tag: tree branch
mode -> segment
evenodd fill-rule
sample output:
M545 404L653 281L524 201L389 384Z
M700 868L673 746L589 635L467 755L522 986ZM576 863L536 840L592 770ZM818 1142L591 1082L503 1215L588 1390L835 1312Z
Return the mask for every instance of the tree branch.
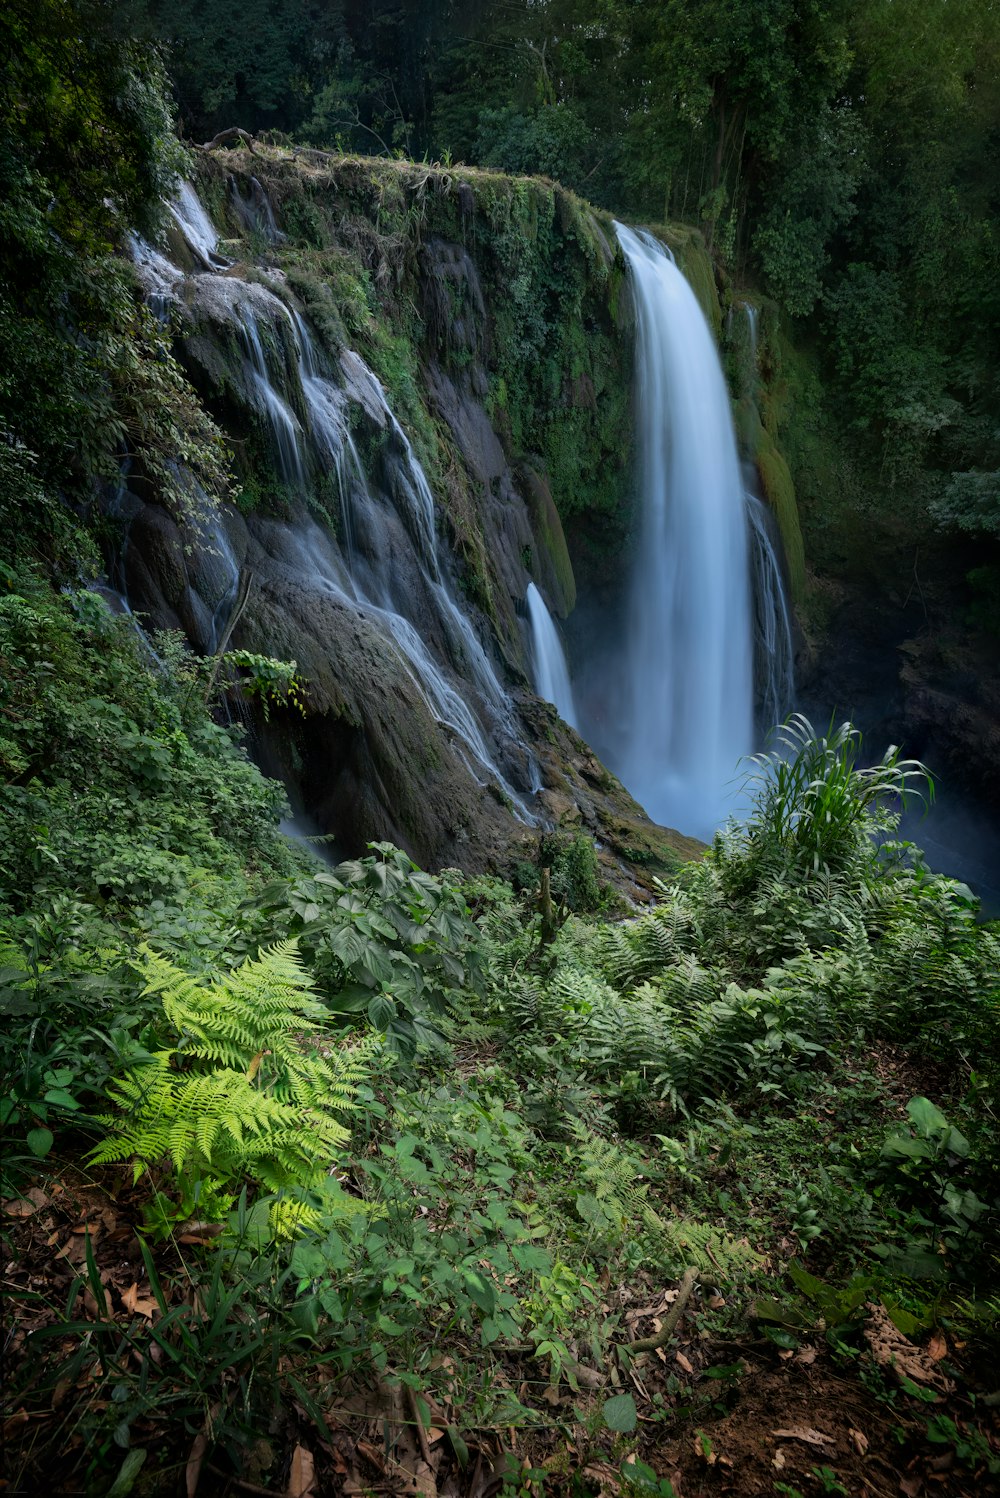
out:
M682 1277L676 1299L659 1332L654 1336L630 1342L617 1344L633 1356L657 1350L670 1340L679 1322L696 1283L702 1279L702 1274L696 1269L689 1266Z
M209 141L201 145L196 144L196 148L206 152L215 149L225 141L234 137L238 138L247 148L251 154L260 155L254 144L253 137L245 130L239 127L230 127L218 133Z

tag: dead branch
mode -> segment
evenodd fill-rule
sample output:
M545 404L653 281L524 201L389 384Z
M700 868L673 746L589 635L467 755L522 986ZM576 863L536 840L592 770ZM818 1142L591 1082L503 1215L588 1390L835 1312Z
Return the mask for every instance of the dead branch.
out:
M218 148L224 141L236 137L247 147L251 154L260 155L254 144L253 137L245 130L239 127L230 127L219 132L209 141L201 145L196 144L196 148L206 152Z
M689 1267L684 1273L679 1286L677 1297L659 1332L653 1336L631 1342L619 1344L632 1356L654 1351L665 1345L673 1335L695 1286L703 1277L697 1269Z

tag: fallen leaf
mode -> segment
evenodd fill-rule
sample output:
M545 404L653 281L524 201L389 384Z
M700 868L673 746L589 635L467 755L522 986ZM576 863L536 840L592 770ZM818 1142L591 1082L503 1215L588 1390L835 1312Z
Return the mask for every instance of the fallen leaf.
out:
M134 1283L131 1287L122 1293L122 1302L125 1310L132 1314L138 1314L151 1321L156 1314L159 1308L155 1299L150 1296L144 1296L140 1294L138 1283Z
M775 1437L802 1441L808 1444L821 1446L832 1443L832 1438L812 1428L800 1426L776 1429L772 1433Z
M185 1470L186 1498L194 1498L197 1491L202 1465L209 1443L207 1435L202 1431L194 1439Z
M84 1290L83 1302L88 1313L95 1318L112 1315L112 1302L110 1293L107 1289L103 1289L104 1306L100 1308L91 1288L88 1284Z
M849 1428L848 1435L858 1454L864 1456L867 1452L869 1447L869 1443L868 1439L863 1432L853 1428Z
M9 1417L5 1422L2 1428L2 1435L5 1440L15 1432L18 1427L27 1424L29 1420L28 1412L22 1408Z
M946 1393L951 1393L955 1385L941 1373L929 1351L917 1346L896 1329L885 1309L879 1304L867 1303L868 1320L864 1330L864 1336L874 1360L881 1366L891 1368L900 1379L908 1377L918 1382L928 1384Z
M312 1453L305 1447L297 1445L293 1454L287 1491L287 1498L314 1498L315 1490L315 1463Z
M694 1374L694 1367L686 1356L679 1350L675 1354L675 1360L682 1369L689 1374Z
M939 1334L933 1334L929 1342L927 1349L928 1354L933 1361L937 1362L943 1359L947 1354L947 1344L945 1338Z
M386 1468L385 1458L373 1444L360 1438L356 1444L356 1450L380 1472L385 1472Z
M62 1405L73 1386L73 1381L68 1378L63 1378L58 1381L55 1386L52 1397L52 1405L53 1409L59 1409Z
M783 1470L786 1464L783 1449L778 1447L772 1460L772 1466L777 1470Z
M899 1484L899 1489L905 1498L918 1498L923 1488L923 1479L917 1475L909 1478L901 1478Z
M50 1199L41 1188L34 1186L28 1189L21 1198L11 1199L4 1202L4 1211L6 1215L18 1217L28 1217L50 1204Z
M815 1361L817 1356L817 1352L816 1348L809 1346L805 1346L800 1349L796 1355L796 1361L805 1366L811 1366Z

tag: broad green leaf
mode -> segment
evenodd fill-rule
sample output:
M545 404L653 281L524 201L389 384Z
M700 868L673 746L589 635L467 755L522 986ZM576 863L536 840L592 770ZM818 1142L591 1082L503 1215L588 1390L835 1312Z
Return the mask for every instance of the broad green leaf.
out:
M44 1158L51 1150L54 1140L53 1132L45 1127L36 1127L27 1133L27 1144L32 1153L39 1158Z
M802 1293L812 1300L819 1301L829 1294L829 1287L821 1280L805 1271L794 1259L788 1266L788 1274Z
M918 1132L926 1138L942 1134L948 1130L948 1121L938 1108L927 1097L919 1096L910 1100L906 1109L907 1113Z
M496 1296L493 1287L476 1271L469 1269L463 1269L463 1278L467 1290L470 1296L479 1308L488 1316L492 1316L496 1306Z
M620 1394L605 1402L602 1412L604 1421L608 1428L619 1433L629 1433L636 1428L638 1417L634 1397L630 1394Z

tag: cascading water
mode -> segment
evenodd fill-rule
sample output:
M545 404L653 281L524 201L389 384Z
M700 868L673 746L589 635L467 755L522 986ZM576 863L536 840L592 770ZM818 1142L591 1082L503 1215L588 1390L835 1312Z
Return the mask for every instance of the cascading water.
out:
M295 490L301 491L304 486L304 473L300 445L301 428L295 416L273 386L256 318L252 309L248 306L242 309L240 336L251 363L254 382L262 409L271 427L279 462L279 471L284 482Z
M191 183L183 180L167 206L192 254L209 270L226 266L230 262L217 254L218 234Z
M755 378L758 364L758 310L756 306L748 302L742 304L746 314L748 326L751 367Z
M294 492L305 494L308 438L321 463L332 467L340 492L348 559L322 580L325 590L377 622L393 642L411 678L436 720L448 729L471 774L481 784L494 779L524 821L535 820L499 765L490 738L513 745L517 739L512 706L472 625L448 590L438 552L432 492L410 443L391 410L381 384L356 353L341 354L343 387L322 374L311 336L300 314L264 286L235 278L200 275L202 304L234 324L247 359L250 397L269 424L281 480ZM416 574L456 675L453 682L423 637L412 591L397 546L376 534L364 558L352 543L360 508L370 532L384 530L390 515L375 500L351 434L349 407L353 399L392 437L396 456L390 467L391 499L415 554ZM172 206L176 220L186 226L185 238L208 268L218 240L191 189ZM308 433L274 383L279 371L283 381L298 381L308 416ZM297 530L309 530L312 545L298 547L306 567L325 551L317 526L303 519ZM274 340L274 330L287 322L294 355L291 369ZM135 261L151 289L159 289L150 274L151 260L137 244ZM458 685L470 684L479 697L475 710ZM528 770L534 783L538 773L529 755Z
M415 546L421 569L455 664L467 674L491 710L509 731L512 707L470 621L451 596L443 578L436 534L433 497L427 478L406 435L392 411L379 380L354 351L341 355L355 393L360 389L365 407L392 433L401 456L392 473L393 499ZM346 392L320 375L311 337L299 314L289 309L299 355L301 380L316 443L333 464L340 487L345 533L350 551L358 503L372 505L368 481L349 429ZM403 618L404 609L395 607L391 557L378 567L367 566L369 585L364 591L388 618ZM415 635L412 624L404 619L406 630L393 632L407 639Z
M689 284L658 239L617 224L617 234L632 275L637 321L638 436L641 518L625 663L628 691L622 746L614 769L655 820L709 838L733 806L736 767L753 742L752 629L746 508L728 395L713 336Z
M771 517L764 504L749 492L746 497L747 513L750 524L752 593L754 621L754 682L758 721L763 737L791 711L794 701L794 650L791 624L779 559L771 533Z
M568 667L559 634L539 591L533 582L528 585L526 599L532 636L535 688L538 696L555 705L562 719L576 729L578 725Z

